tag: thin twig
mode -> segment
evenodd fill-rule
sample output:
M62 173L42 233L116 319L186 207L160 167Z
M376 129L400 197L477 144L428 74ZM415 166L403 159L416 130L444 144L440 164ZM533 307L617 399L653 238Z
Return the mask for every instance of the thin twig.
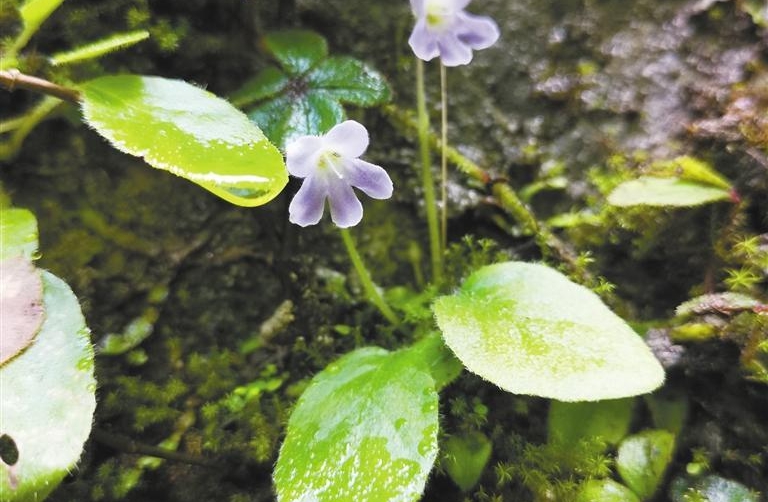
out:
M4 87L7 91L11 92L18 88L37 92L79 105L81 98L79 91L55 84L47 80L25 74L16 69L0 70L0 86Z
M91 433L91 437L96 441L109 447L124 453L145 455L183 463L208 467L214 467L218 465L215 461L205 458L142 443L137 442L125 436L113 434L103 430L94 428Z

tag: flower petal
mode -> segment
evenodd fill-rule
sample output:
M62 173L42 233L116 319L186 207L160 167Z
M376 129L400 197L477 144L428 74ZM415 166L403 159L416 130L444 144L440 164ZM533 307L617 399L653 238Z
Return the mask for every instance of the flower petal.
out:
M328 187L324 180L315 176L307 177L289 205L289 221L300 226L304 227L318 223L322 217L326 198L328 195Z
M465 65L471 62L473 56L471 48L456 37L455 33L447 33L440 37L437 42L441 60L444 65L449 67Z
M456 32L458 39L474 49L484 49L489 47L497 41L500 35L498 26L494 20L487 16L478 16L462 12L457 14L457 25L459 28Z
M427 28L426 22L424 18L419 18L416 23L410 36L408 42L417 58L428 61L439 55L436 37Z
M451 5L451 6L455 11L459 11L462 10L467 7L471 0L442 0L445 2Z
M425 16L425 0L410 0L410 3L412 11L417 18L421 18Z
M353 120L348 120L333 126L323 138L323 145L325 149L335 151L343 157L352 158L356 158L363 154L367 148L369 143L369 137L366 128L361 124Z
M382 167L359 159L355 159L345 165L347 172L348 179L351 185L361 190L369 196L376 199L387 199L391 197L393 192L393 184L388 174Z
M353 226L357 224L361 221L363 213L362 205L355 194L351 186L345 183L341 182L328 184L329 192L328 198L332 220L338 227L345 228Z
M305 178L317 170L317 156L322 146L322 141L320 137L316 136L301 136L286 146L286 166L289 173L295 176Z

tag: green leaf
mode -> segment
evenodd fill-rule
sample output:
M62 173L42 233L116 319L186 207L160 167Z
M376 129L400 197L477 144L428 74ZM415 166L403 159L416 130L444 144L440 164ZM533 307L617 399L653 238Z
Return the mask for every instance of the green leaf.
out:
M0 260L0 320L0 367L31 344L42 324L44 315L42 306L43 286L40 271L34 267L29 260L21 256Z
M269 67L247 83L232 96L237 106L258 105L248 110L249 117L264 130L271 141L283 148L295 138L304 135L320 135L347 118L342 103L366 107L386 102L390 97L390 89L385 79L376 71L361 61L348 57L327 57L327 45L324 39L316 33L304 31L291 31L269 34L264 40L265 47L277 59L284 71Z
M43 500L71 470L78 459L90 431L95 405L95 391L93 351L77 299L65 283L51 274L43 271L45 321L34 342L21 354L0 368L0 412L4 442L12 442L18 455L10 465L0 461L0 491L3 495L3 501L20 502Z
M255 78L243 85L240 89L230 96L230 100L234 106L240 107L251 104L258 101L273 97L286 89L291 80L279 69L273 67L269 67L264 70Z
M595 479L584 482L575 502L640 502L636 495L626 487L610 479Z
M316 33L304 30L291 30L272 33L264 37L263 43L268 53L273 56L282 67L291 75L298 75L307 71L328 54L327 42L323 37Z
M86 122L120 150L143 158L154 167L168 171L194 182L231 203L242 206L257 206L272 200L287 184L287 173L281 154L248 118L224 100L204 90L181 81L153 77L127 75L102 77L85 83L82 87L82 109Z
M383 103L390 99L390 89L383 77L377 72L359 60L348 57L331 57L319 63L307 76L308 86L312 89L322 89L326 95L344 103L348 103L364 107L368 107Z
M510 392L548 397L564 401L589 401L620 398L649 392L661 385L664 379L663 369L639 336L620 318L610 311L592 291L572 282L559 272L543 265L514 262L506 262L481 268L469 277L457 293L436 299L433 308L438 324L448 345L469 370Z
M58 53L51 56L50 60L51 64L55 66L84 61L97 58L111 52L129 47L149 38L150 34L145 30L137 30L132 32L116 34L110 37L83 46L72 50Z
M731 194L729 190L696 182L683 180L676 178L663 178L646 176L638 179L625 182L616 187L608 196L608 202L615 206L624 207L642 205L665 207L689 207L719 201L731 199Z
M464 491L468 491L477 484L490 458L492 451L492 445L489 439L482 433L476 431L463 436L452 436L445 442L443 466L453 481Z
M669 171L671 176L676 176L683 180L697 182L726 190L730 190L732 187L731 183L714 169L711 165L699 159L689 156L680 156L668 162L666 167Z
M685 425L689 409L689 402L687 396L683 395L677 396L673 395L655 394L646 396L645 395L644 399L653 419L655 427L679 434Z
M552 401L549 408L548 423L549 442L570 445L577 445L580 441L585 439L600 438L610 445L616 445L625 437L628 432L634 406L634 399L627 399L609 400L594 402L568 403L557 401Z
M4 260L12 257L22 256L28 259L36 258L38 246L38 234L37 221L33 214L29 211L24 209L10 208L4 207L0 209L0 260Z
M63 0L28 0L18 9L26 26L31 27L39 27L63 2Z
M667 430L648 430L626 438L619 446L616 461L617 469L625 483L643 500L648 499L656 492L669 464L672 459L674 449L675 435Z
M722 313L729 314L745 310L750 310L761 305L760 301L748 295L734 292L723 292L702 295L686 301L678 306L675 311L675 316L683 318L698 315L713 314Z
M709 475L694 481L683 478L678 478L672 483L671 494L671 498L673 502L687 502L690 500L695 500L703 502L758 502L761 500L759 495L742 484L716 475ZM695 494L697 498L691 497Z
M270 101L249 113L249 117L255 124L261 124L270 140L284 149L292 140L304 135L321 135L345 119L346 115L343 108L339 102L320 91L309 91L301 100L286 96Z
M438 397L426 363L408 351L390 352L377 348L362 348L342 357L316 376L299 400L291 416L274 473L274 479L279 501L393 501L411 501L420 498L437 453Z

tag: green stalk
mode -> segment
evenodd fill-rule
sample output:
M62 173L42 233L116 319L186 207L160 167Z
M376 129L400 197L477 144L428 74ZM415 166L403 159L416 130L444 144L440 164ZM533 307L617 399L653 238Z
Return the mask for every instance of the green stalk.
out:
M433 276L433 282L438 283L442 281L442 258L440 234L438 223L437 208L434 185L431 168L429 141L429 119L426 108L426 103L424 77L424 62L417 58L416 75L417 79L417 129L419 142L422 174L422 181L429 234L431 260Z
M447 99L447 82L446 69L441 60L440 67L441 97L441 238L442 236L441 247L443 252L447 247L447 154L446 150L447 146L447 127L448 123L447 110L448 106Z
M348 229L340 228L340 233L345 246L351 261L359 277L367 299L376 306L386 319L396 326L400 321L396 315L386 303L376 288L364 263L358 252L354 241Z

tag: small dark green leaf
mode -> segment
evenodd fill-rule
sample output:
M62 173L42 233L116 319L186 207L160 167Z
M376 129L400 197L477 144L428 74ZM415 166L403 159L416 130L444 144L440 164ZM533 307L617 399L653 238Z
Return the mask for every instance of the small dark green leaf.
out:
M3 501L42 501L72 469L80 456L84 444L89 435L95 406L95 389L93 353L88 332L76 297L64 282L47 272L43 272L45 320L35 340L26 350L0 368L0 415L2 419L2 433L12 441L17 451L16 462L11 466L0 465L0 493Z
M608 201L611 205L622 207L642 205L662 207L689 207L718 201L729 200L731 196L729 190L692 181L688 181L675 178L663 178L648 176L625 182L614 189L608 196Z
M265 47L278 61L285 72L272 68L266 69L233 95L233 102L239 106L258 105L249 111L248 116L264 130L271 141L283 148L295 138L304 135L320 135L347 118L342 103L366 107L386 102L390 97L390 89L384 78L376 71L364 63L351 57L327 57L327 46L324 39L316 33L304 31L291 31L269 34L264 40Z
M316 376L299 400L291 416L275 470L274 477L279 502L305 501L324 502L351 501L414 501L421 496L437 453L437 393L425 362L419 359L416 352L403 351L391 353L379 348L362 348L342 357Z
M204 90L181 81L152 77L125 75L102 77L85 83L82 87L82 111L87 122L121 151L144 158L153 167L166 170L194 182L230 202L242 206L256 206L269 202L287 185L287 171L280 153L247 117L224 100Z
M625 483L643 500L648 499L655 493L672 459L675 443L675 434L664 430L648 430L626 438L619 446L616 462L617 469Z
M302 30L291 30L272 33L264 37L263 42L268 53L274 57L287 73L293 76L303 74L328 55L327 42L323 37L314 32Z
M343 103L348 103L364 107L368 107L388 101L390 97L390 90L384 78L377 72L359 60L348 57L331 57L319 63L307 76L308 86L313 89L322 89L328 97L332 97Z
M252 111L248 116L252 121L262 125L267 136L272 142L284 149L293 139L305 135L320 135L326 132L335 125L343 121L345 117L345 112L339 102L321 91L310 91L302 99L294 99L288 96L284 96L268 102Z
M241 107L269 98L273 97L285 90L290 82L290 79L280 70L274 67L268 67L260 73L253 79L247 82L236 92L229 98L234 106Z

